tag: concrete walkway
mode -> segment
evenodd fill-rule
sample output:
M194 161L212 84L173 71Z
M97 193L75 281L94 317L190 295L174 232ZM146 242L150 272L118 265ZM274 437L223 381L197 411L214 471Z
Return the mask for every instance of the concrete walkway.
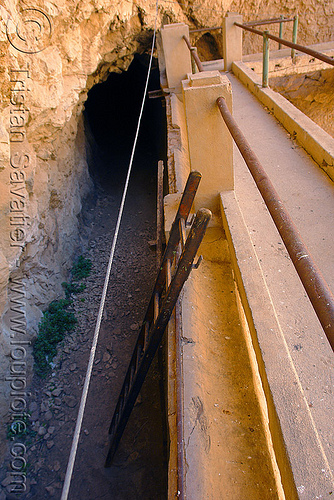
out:
M169 25L159 58L165 77L163 87L168 94L168 171L171 190L169 204L165 204L166 222L175 196L180 194L190 169L202 171L203 179L195 204L207 206L213 211L213 217L200 250L204 259L199 269L191 275L183 290L180 314L181 357L186 496L193 499L276 498L289 500L327 498L334 492L333 401L334 361L333 353L266 207L238 150L234 146L235 189L223 180L232 163L231 137L222 122L215 101L220 94L228 101L231 89L225 77L231 80L234 106L234 117L272 181L330 287L334 289L333 243L334 188L331 180L290 137L276 120L230 72L219 78L221 60L205 64L205 72L186 77L190 56L176 31L182 25L177 25L172 43L177 39L183 52L179 57L172 56L167 37L173 28ZM220 203L220 213L215 204L215 195ZM178 60L172 68L166 63ZM169 394L172 400L173 382Z
M278 328L272 330L273 323L268 323L265 331L259 333L261 347L271 388L291 463L298 493L305 493L305 498L319 498L333 487L334 458L332 420L334 412L333 390L334 370L334 357L331 349L281 240L244 161L235 146L235 199L240 211L238 216L234 216L234 223L246 225L245 237L249 239L254 252L256 264L260 270ZM270 178L330 288L334 293L334 257L333 252L334 230L334 186L332 181L306 153L290 137L280 124L232 74L228 74L233 90L234 116L239 126ZM240 264L246 277L252 272L252 262L243 260ZM255 297L256 287L248 292Z
M334 256L333 252L334 232L334 184L304 150L291 140L290 136L274 117L269 114L250 93L230 72L228 76L232 84L233 92L233 108L234 117L243 133L268 174L321 271L334 294ZM245 181L250 175L246 166L236 150L235 174L236 180L236 194L244 211L249 217L250 227L257 223L252 217L257 189L249 191L250 183Z

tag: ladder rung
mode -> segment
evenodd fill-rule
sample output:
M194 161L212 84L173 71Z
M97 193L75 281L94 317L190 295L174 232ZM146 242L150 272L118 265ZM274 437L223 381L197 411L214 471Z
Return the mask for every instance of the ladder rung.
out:
M158 317L159 311L159 295L157 292L154 297L154 323L155 323Z
M186 223L201 175L197 172L192 172L189 176L187 183L171 232L163 260L159 268L154 290L147 311L126 376L121 393L119 397L110 429L113 435L106 461L106 467L110 466L114 455L132 410L155 355L161 342L181 290L193 266L193 262L211 216L210 210L200 209L190 230L190 234L186 241ZM180 259L177 249L179 242L182 248ZM174 258L175 262L175 271L172 278L172 268L174 271ZM167 291L163 290L167 284Z
M131 367L130 375L129 386L130 387L131 387L133 380L135 372L136 372L135 366L134 363Z
M167 259L166 262L166 290L167 290L171 282L171 259Z
M124 388L123 395L123 402L126 397L127 397L129 389L130 383L129 381L128 381L125 386Z
M186 233L185 222L184 218L180 218L179 221L179 227L180 237L181 247L183 251L183 249L185 244L186 238Z

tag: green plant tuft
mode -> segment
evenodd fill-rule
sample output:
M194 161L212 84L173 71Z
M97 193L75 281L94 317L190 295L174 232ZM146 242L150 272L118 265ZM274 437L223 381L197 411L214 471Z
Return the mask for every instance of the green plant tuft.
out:
M80 280L88 277L90 273L92 265L91 259L87 259L80 255L77 261L74 265L73 265L71 273L72 273L72 281L80 281Z
M90 260L80 256L77 261L73 266L71 271L72 279L70 283L62 282L66 298L51 302L48 308L44 313L39 325L38 335L33 346L33 354L35 362L35 371L41 378L45 378L51 370L51 363L54 357L57 353L57 344L63 340L66 334L74 328L77 322L74 314L69 310L72 303L71 295L80 293L86 288L86 284L77 282L89 276L91 270L92 264Z
M84 291L86 287L86 285L82 284L78 285L74 283L71 283L63 282L62 285L64 289L66 298L70 298L71 294L76 294L80 293Z
M77 322L77 320L72 312L67 310L71 301L62 299L51 303L47 311L45 311L39 325L39 333L33 347L33 354L35 362L35 370L37 374L43 378L45 378L51 369L50 363L57 353L57 344L62 341L66 333L72 330Z

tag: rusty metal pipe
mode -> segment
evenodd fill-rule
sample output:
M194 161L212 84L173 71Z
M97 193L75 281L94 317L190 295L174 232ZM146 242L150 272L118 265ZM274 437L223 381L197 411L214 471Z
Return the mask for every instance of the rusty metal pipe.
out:
M199 71L199 72L203 72L204 70L204 68L201 61L200 60L195 47L192 47L190 42L188 38L184 35L183 38L185 41L187 45L196 64Z
M334 298L327 284L312 258L297 229L291 219L268 176L265 172L258 159L250 147L231 114L223 97L218 97L217 103L222 116L248 167L264 200L294 265L331 346L334 352Z
M319 52L301 45L282 39L272 34L268 34L268 38L288 47L299 51L305 53L330 65L334 66L334 59ZM246 30L259 35L263 37L263 31L252 28L248 25L242 24L235 22L234 24L239 27Z
M218 27L201 28L189 30L189 33L206 32L208 32L218 30L222 30L222 26L216 26Z
M288 22L294 21L294 18L271 18L273 19L269 19L258 21L254 21L243 23L244 25L249 27L252 26L252 27L255 26L266 25L279 23Z

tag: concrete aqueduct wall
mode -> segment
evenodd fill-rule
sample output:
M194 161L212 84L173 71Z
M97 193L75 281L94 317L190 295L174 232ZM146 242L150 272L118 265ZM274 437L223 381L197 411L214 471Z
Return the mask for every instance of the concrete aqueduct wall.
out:
M31 339L35 336L41 312L49 302L62 294L61 283L66 276L73 256L82 243L78 233L78 222L83 201L92 188L86 157L86 144L82 116L82 111L88 90L96 83L105 80L111 71L119 72L127 69L135 53L144 51L149 47L155 15L155 1L140 0L136 2L72 0L54 3L38 0L29 6L31 10L21 11L27 7L24 2L5 0L0 8L0 66L2 77L0 83L0 211L0 312L1 318L0 356L1 362L0 376L3 381L9 369L10 337L13 327L10 298L18 300L16 315L21 316L22 322L14 328L21 330L20 338ZM245 20L281 14L291 15L295 13L286 0L277 7L275 2L269 2L265 7L257 0L251 2L245 7L241 1L224 1L212 0L205 3L196 0L173 2L161 0L159 4L158 26L175 22L184 22L194 27L219 25L227 10L242 11ZM300 21L300 41L309 43L326 39L333 35L333 7L328 3L302 0L297 3L304 16ZM44 30L42 38L38 40L28 34L26 41L16 38L16 26L22 27L22 21L29 21L29 16L35 16ZM5 387L0 400L1 420L8 410L8 404L3 402L9 389ZM255 42L246 37L245 50L251 53ZM29 358L27 376L31 375L32 362Z

